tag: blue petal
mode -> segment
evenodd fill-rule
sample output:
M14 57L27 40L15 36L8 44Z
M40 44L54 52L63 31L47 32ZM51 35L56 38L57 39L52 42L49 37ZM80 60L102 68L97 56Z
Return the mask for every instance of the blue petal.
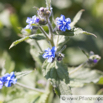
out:
M70 18L66 18L65 21L70 24L71 23L71 19Z
M32 26L30 25L28 25L24 28L27 29L32 29Z
M71 29L71 28L69 24L67 26L68 31L69 30Z
M27 17L26 23L30 23L32 19L29 17Z
M48 48L44 50L46 51L44 52L50 52L51 51L50 48Z
M3 83L4 82L0 81L0 90L3 86Z
M44 58L48 58L48 56L45 52L42 56Z
M51 51L55 51L54 52L58 49L55 47L56 46L52 47Z
M48 62L50 62L51 63L53 59L54 58L50 57L48 58Z
M14 77L11 81L11 83L16 84L17 83L17 79L15 78Z
M11 72L10 76L11 78L15 77L15 76L14 72Z
M66 31L66 27L64 26L60 26L60 30L62 31Z
M10 87L11 85L10 81L7 81L5 84L6 87Z
M65 16L63 15L61 15L60 19L64 21L65 20Z

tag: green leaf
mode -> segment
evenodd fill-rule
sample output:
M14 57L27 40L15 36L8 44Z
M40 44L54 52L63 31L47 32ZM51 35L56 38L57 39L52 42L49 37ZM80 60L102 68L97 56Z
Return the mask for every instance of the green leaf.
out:
M55 35L54 40L55 45L58 45L58 50L62 48L61 47L65 45L70 39L70 37L69 36L59 35Z
M13 42L9 48L10 49L20 43L30 38L28 37L30 36L26 36L26 37L20 39Z
M79 11L76 15L73 20L73 23L72 21L70 25L72 29L78 21L79 21L84 10L85 9L83 9Z
M32 34L34 35L26 36L20 39L13 42L9 48L10 49L20 43L24 41L30 39L32 39L41 40L46 38L40 34Z
M103 77L103 72L96 70L92 70L88 68L83 68L74 73L70 75L70 82L69 86L74 87L81 87L88 83L101 83L100 80L101 77ZM102 82L102 84L103 84L103 83Z
M48 63L47 60L43 63L42 69L43 73L43 75L46 79L50 80L50 81L52 85L56 90L57 93L58 91L58 95L63 95L61 94L66 95L68 94L69 96L70 92L69 86L66 85L69 84L69 77L68 73L67 66L66 66L61 62L54 61L53 63ZM67 90L69 91L64 91Z
M99 84L103 85L103 75L98 82L98 84Z
M6 51L4 51L2 55L1 57L0 55L0 67L2 68L2 72L1 70L0 73L1 71L3 76L5 73L6 71L6 73L10 73L14 70L15 66L15 62L14 62Z
M74 28L72 32L70 33L73 33L75 35L84 34L88 35L92 35L96 37L97 37L95 34L91 33L88 32L83 30L80 28Z

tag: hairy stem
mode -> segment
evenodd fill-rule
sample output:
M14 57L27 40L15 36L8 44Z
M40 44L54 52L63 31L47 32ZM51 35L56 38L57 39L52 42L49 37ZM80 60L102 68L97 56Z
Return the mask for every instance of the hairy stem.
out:
M48 36L48 35L40 25L39 27L40 31L44 34L48 41L50 40Z
M86 63L85 61L84 63L75 68L73 71L69 72L69 76L70 75L74 73L83 67Z
M52 46L54 46L53 35L53 30L50 20L48 18L48 22L49 34Z
M37 92L44 93L45 93L45 90L34 88L27 86L17 82L16 84L19 86L21 86L21 87L29 89Z
M43 51L38 42L36 41L38 40L35 40L36 44L39 48L39 49L42 53Z

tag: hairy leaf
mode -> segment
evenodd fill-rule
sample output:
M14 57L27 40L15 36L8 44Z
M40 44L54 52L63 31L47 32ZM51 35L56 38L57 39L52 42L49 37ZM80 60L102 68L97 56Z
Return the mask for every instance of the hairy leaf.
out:
M97 70L92 70L88 68L83 68L70 75L70 82L69 86L74 87L81 87L86 84L89 83L98 83L103 84L103 82L100 82L100 78L102 77L103 79L103 72L101 72Z
M38 35L34 34L33 35L27 36L24 37L20 39L13 42L9 48L10 49L20 43L24 41L30 39L32 39L41 40L46 38L40 34L41 35L37 34Z
M72 29L78 21L79 21L84 10L85 9L83 9L79 11L76 15L73 20L73 23L72 21L70 25Z
M61 61L60 63L56 61L52 62L54 63L49 63L48 64L47 59L43 64L42 68L43 74L46 79L50 80L51 83L56 90L56 93L57 91L58 95L65 94L63 95L70 94L70 90L68 86L66 85L69 84L69 77L67 68ZM68 91L65 91L66 88Z

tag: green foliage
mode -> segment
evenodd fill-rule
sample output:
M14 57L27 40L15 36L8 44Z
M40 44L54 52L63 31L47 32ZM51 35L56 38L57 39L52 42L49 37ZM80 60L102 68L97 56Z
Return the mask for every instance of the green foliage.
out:
M9 48L10 49L20 43L26 40L30 39L34 39L38 40L45 39L44 36L38 34L36 35L37 34L33 34L29 36L26 36L20 39L13 42Z
M50 80L53 85L55 89L55 91L58 95L63 94L71 94L71 88L78 87L83 87L87 84L93 83L103 85L103 73L99 71L97 71L101 69L102 71L103 63L103 58L96 67L98 70L90 69L91 68L83 68L79 70L74 73L69 75L67 68L64 64L60 62L56 62L56 61L50 64L45 61L42 57L43 52L46 48L50 47L42 34L34 34L27 36L23 36L20 40L16 35L19 31L18 32L18 27L24 27L26 18L34 14L35 9L31 8L34 6L40 7L41 6L45 6L44 1L38 0L29 0L31 1L26 0L25 2L20 0L16 1L12 1L12 0L7 1L1 0L0 3L0 55L3 55L0 58L0 67L4 60L5 60L5 66L1 69L2 73L7 72L11 72L15 69L21 71L28 66L33 67L31 68L36 68L36 71L38 71L38 65L40 69L42 65L43 62L43 73L46 78ZM91 2L85 1L84 0L83 5L81 0L74 0L76 1L70 0L56 1L54 0L53 7L54 17L58 16L56 15L61 15L61 12L67 16L71 16L71 17L78 11L79 11L74 18L71 24L72 30L64 32L63 33L59 32L59 36L54 33L54 41L56 46L58 46L58 52L72 37L72 40L67 44L67 48L69 48L65 50L66 53L64 63L68 63L66 64L72 66L76 66L83 61L85 61L84 56L80 55L81 51L74 47L78 46L88 51L92 50L103 57L102 52L102 47L103 49L102 42L103 44L102 26L103 22L102 17L103 17L102 8L103 7L102 3L103 1L101 0L98 2L93 2L94 0L89 1ZM52 86L43 94L38 93L34 91L30 91L26 89L16 88L16 86L12 86L11 88L4 88L1 90L0 97L0 103L18 103L16 102L24 103L52 103L55 99ZM21 80L22 83L26 83L26 85L30 85L30 82L33 86L38 88L37 84L36 84L38 79L42 78L44 79L41 72L36 74L35 72L31 77L27 77L23 75L29 74L29 70L24 70L27 72L20 72L20 76L18 72L17 74L16 72L17 78L23 79L22 75L25 79ZM30 46L23 44L23 43L15 48L14 48L9 51L8 49L9 45L11 48L24 41L31 45ZM51 0L45 0L46 2L46 7L50 8L51 4ZM86 13L85 11L84 17L80 20L81 17L84 10L80 10L81 6L85 9ZM96 39L89 36L81 35L83 34L97 36L99 37ZM3 14L2 10L5 11L5 10L9 11L4 14ZM28 55L29 47L30 49L30 53L31 55L32 56ZM102 89L99 93L99 94L103 94L103 93ZM64 7L66 9L59 10L57 10L62 8ZM5 4L9 4L6 9ZM6 17L3 22L2 17ZM83 27L83 29L79 28L76 26ZM62 3L60 2L62 2L66 5L61 5ZM81 21L77 24L76 24L79 20ZM77 40L74 38L78 36ZM40 46L40 48L38 48L38 43ZM90 33L86 31L94 32ZM36 62L34 66L34 62L35 60ZM60 8L57 6L59 4ZM2 49L4 53L2 54ZM88 56L84 51L83 52ZM31 59L31 56L34 60ZM68 71L71 73L71 70ZM84 94L86 93L83 90ZM96 35L93 34L96 33ZM76 68L72 67L74 68L72 70ZM100 88L99 85L98 88ZM55 102L58 103L58 101ZM10 43L13 42L12 44ZM19 49L22 48L24 49ZM4 51L7 50L6 52ZM72 59L71 61L69 60ZM16 66L15 64L16 61ZM22 68L17 68L20 67Z
M103 72L96 70L92 70L88 68L83 68L79 70L72 74L70 74L70 83L69 86L74 87L82 87L86 84L91 83L103 84L102 80L101 82L102 78L100 77L103 77ZM75 70L73 69L69 72L71 73L72 70Z
M42 68L43 74L45 77L47 79L51 81L51 83L56 90L56 92L60 95L67 95L68 94L69 96L70 92L70 88L66 85L69 84L69 75L67 74L69 74L67 69L67 65L66 67L61 61L60 63L56 61L52 62L54 63L49 63L46 61L44 61ZM59 90L60 93L59 94L57 90Z
M74 28L75 24L81 19L82 14L84 10L85 9L83 9L79 11L73 19L73 20L70 25L72 27L70 28Z

